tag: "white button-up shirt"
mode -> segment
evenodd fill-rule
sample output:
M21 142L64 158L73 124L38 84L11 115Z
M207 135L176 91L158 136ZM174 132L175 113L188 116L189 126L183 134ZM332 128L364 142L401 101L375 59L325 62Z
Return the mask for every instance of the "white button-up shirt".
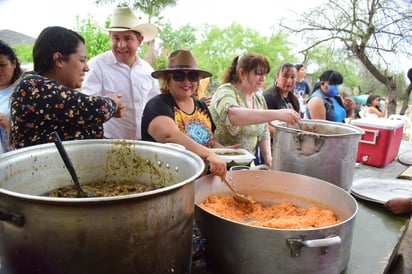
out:
M113 93L122 94L121 101L126 108L125 115L121 118L114 118L104 123L104 127L105 137L109 138L124 139L141 139L141 122L143 110L147 101L154 96L160 93L158 80L151 76L153 69L150 64L140 58L138 58L131 68L126 64L118 62L112 52L108 51L92 58L88 63L90 71L86 73L82 88L82 92L92 95L105 95Z

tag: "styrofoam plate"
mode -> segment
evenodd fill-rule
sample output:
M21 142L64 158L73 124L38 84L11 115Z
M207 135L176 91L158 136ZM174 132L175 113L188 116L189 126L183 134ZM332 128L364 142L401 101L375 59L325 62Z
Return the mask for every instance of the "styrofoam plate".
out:
M351 193L358 198L382 204L389 200L393 198L407 198L412 197L412 180L396 179L368 178L361 178L353 181L351 189Z

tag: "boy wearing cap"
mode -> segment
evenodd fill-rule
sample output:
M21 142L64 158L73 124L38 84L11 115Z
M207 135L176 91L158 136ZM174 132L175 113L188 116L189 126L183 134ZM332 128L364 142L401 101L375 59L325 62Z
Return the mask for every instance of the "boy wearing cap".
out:
M147 101L160 92L158 81L150 76L153 71L152 66L138 56L137 52L142 43L153 40L158 35L158 30L156 26L151 24L139 24L138 19L129 7L122 6L115 9L111 18L109 28L105 29L109 34L111 50L94 57L88 63L90 71L86 73L84 82L82 88L82 92L92 95L104 95L112 93L120 94L122 103L126 106L125 116L120 119L109 121L104 124L105 138L128 139L141 139L141 121L143 109Z

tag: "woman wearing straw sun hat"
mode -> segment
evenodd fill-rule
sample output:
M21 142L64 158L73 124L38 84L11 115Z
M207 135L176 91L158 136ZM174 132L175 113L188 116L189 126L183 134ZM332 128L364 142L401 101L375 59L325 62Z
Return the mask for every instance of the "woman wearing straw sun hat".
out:
M187 149L197 154L210 165L210 173L221 176L226 174L226 163L209 148L216 147L222 147L214 137L214 131L215 127L207 106L203 101L194 98L201 79L213 76L209 72L199 69L191 52L186 50L177 50L170 54L167 68L163 70L159 70L152 73L153 77L160 80L161 84L161 94L154 97L147 103L144 109L142 121L142 139L148 141L153 141L165 143L176 143L182 145Z
M143 109L148 100L159 93L159 86L157 81L150 76L153 71L152 66L137 55L137 52L142 43L153 40L158 35L158 30L156 26L152 24L146 23L141 24L131 9L126 6L117 6L111 17L109 28L103 29L109 34L111 50L94 57L88 63L90 71L86 74L82 89L84 93L92 95L104 95L110 93L120 94L122 102L126 108L124 117L115 121L109 121L104 124L105 138L130 139L141 139L141 121Z

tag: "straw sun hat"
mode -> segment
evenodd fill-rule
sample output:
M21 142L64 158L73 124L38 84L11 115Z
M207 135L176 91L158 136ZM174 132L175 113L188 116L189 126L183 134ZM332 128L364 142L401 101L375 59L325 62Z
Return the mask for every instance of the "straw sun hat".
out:
M198 72L200 80L201 79L213 76L212 74L206 71L202 70L197 67L197 64L195 59L191 52L187 50L176 50L170 54L168 60L168 64L167 68L163 70L159 70L152 72L151 76L157 79L162 78L170 72L172 71L181 70L195 71Z
M117 7L115 8L111 17L110 24L109 28L105 28L104 31L108 32L112 31L114 32L131 31L129 30L140 32L144 37L143 42L147 42L155 39L158 34L158 30L156 26L152 24L148 23L140 24L137 17L129 7L123 7Z

